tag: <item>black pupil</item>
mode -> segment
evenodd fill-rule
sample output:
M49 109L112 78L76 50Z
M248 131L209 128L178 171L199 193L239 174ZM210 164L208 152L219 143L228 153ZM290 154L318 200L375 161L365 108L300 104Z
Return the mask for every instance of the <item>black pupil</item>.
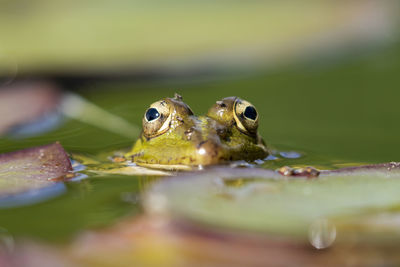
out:
M159 116L160 118L160 115L156 108L151 108L149 109L148 109L145 115L147 120L148 122L149 120L149 122L154 120L158 118Z
M253 106L250 106L246 107L246 108L244 112L245 117L249 118L250 119L255 120L257 116L257 112Z

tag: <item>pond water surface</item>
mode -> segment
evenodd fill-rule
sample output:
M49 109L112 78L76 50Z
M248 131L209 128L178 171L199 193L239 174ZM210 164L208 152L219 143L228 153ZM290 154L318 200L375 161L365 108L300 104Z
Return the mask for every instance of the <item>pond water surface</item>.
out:
M324 169L332 169L352 165L393 161L400 161L399 116L400 52L399 45L389 49L326 64L315 62L281 68L277 70L259 70L236 76L193 81L186 79L157 79L153 81L123 81L91 82L73 90L98 106L140 127L143 114L148 105L164 97L179 93L196 114L205 114L212 104L223 97L235 95L247 100L256 106L260 115L259 132L272 150L287 152L286 158L280 155L274 160L266 161L261 167L274 169L286 165L310 165ZM15 237L29 237L58 242L69 240L85 229L97 229L111 224L121 218L141 213L139 193L157 178L144 176L102 175L90 173L88 179L66 183L67 189L63 195L41 203L16 208L0 209L0 228ZM68 118L63 125L55 130L39 136L22 139L0 138L0 153L59 141L69 153L89 156L130 147L138 136L127 137ZM293 156L292 151L301 154L299 158Z

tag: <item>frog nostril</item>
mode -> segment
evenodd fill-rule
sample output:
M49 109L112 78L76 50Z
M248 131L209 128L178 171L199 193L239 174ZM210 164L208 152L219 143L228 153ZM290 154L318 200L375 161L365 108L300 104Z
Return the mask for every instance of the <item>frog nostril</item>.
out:
M227 106L226 105L223 101L216 101L216 104L223 108Z
M160 114L156 108L152 108L148 109L145 115L146 119L146 120L150 122L159 118L160 116Z

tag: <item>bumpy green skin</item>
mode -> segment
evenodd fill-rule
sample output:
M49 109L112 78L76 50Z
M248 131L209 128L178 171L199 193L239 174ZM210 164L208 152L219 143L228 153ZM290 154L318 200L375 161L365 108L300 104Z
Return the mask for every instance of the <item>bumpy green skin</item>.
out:
M165 101L172 105L173 110L169 129L165 132L159 135L149 138L142 133L130 152L125 155L126 158L138 164L149 165L153 164L157 165L187 165L191 166L200 165L222 164L230 161L241 160L251 161L265 158L268 154L267 148L258 133L244 133L236 127L233 116L228 109L226 112L216 112L218 108L218 103L211 108L206 116L194 116L182 109L181 104L176 107L177 99L166 98ZM231 108L231 99L227 98L227 109Z

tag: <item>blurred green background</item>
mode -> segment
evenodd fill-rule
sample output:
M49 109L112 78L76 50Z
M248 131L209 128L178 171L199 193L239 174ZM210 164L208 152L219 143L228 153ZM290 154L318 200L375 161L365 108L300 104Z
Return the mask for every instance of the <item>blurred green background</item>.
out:
M235 95L254 103L261 117L259 131L269 146L279 151L297 151L303 155L300 159L280 160L263 164L267 169L285 165L305 164L323 168L331 168L362 163L375 163L400 160L399 91L400 79L399 6L396 1L214 1L48 1L2 1L0 12L0 75L5 89L21 80L26 81L38 79L52 81L66 92L71 91L82 96L90 102L140 128L141 118L148 105L164 97L179 93L196 114L204 114L215 101L227 96ZM104 226L128 214L136 214L139 210L138 203L128 203L121 196L126 193L138 194L148 177L94 176L80 183L68 184L68 192L57 199L31 206L0 211L0 226L16 236L31 236L55 240L65 240L83 229ZM78 119L65 119L61 126L47 133L21 139L9 135L0 139L0 153L59 141L68 152L93 156L101 152L111 151L131 146L137 136L128 137L87 124Z

